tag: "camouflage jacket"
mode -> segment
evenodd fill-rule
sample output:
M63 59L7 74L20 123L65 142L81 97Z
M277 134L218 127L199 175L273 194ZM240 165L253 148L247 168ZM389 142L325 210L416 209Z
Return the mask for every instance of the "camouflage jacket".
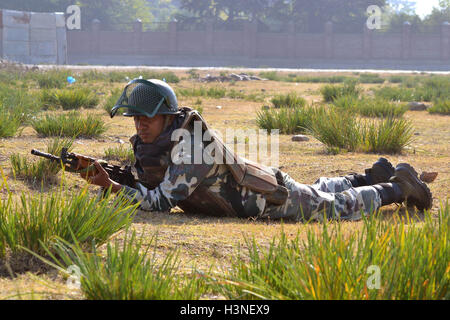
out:
M159 155L159 166L147 166L137 160L135 166L140 181L135 188L124 186L126 196L139 202L141 210L152 211L167 211L177 206L189 213L220 216L256 217L263 213L266 205L265 195L253 191L246 187L238 185L226 164L216 164L212 159L208 165L206 160L199 164L174 163L177 158L190 157L182 150L188 150L185 141L181 140L178 144L178 153L171 154L173 150L167 151ZM146 145L141 142L139 137L135 135L130 139L135 152L145 151ZM190 143L191 151L196 147L202 150L207 146L202 141L200 146L195 146L195 139L191 136Z

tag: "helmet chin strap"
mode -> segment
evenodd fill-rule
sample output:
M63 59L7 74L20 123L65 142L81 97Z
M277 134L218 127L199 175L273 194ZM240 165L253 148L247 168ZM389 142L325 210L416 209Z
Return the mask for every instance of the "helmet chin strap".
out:
M164 124L163 131L170 125L171 121L170 121L172 117L170 116L172 115L165 115L165 120Z

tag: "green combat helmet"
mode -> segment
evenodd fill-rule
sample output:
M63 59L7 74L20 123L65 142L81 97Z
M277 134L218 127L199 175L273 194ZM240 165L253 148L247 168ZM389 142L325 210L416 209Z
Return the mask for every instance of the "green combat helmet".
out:
M158 114L176 114L180 113L176 96L174 91L166 82L155 79L143 80L145 79L134 79L128 83L116 104L111 110L110 114L111 118L114 117L117 112L120 108L125 108L127 109L123 116L146 116L151 118Z

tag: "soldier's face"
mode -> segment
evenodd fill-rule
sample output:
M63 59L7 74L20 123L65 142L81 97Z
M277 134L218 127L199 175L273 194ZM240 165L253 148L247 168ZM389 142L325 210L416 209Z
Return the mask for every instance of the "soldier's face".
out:
M144 116L134 116L134 120L137 134L142 140L145 143L151 143L160 135L163 130L165 120L164 115L156 115L152 118Z

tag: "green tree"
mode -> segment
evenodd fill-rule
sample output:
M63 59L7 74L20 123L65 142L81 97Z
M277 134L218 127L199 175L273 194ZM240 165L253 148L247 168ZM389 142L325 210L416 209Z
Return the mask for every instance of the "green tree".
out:
M408 14L414 14L415 12L416 3L414 1L406 0L388 0L389 7L393 9L394 11L398 13L402 12Z
M367 8L372 5L376 5L381 8L386 5L386 0L348 0L344 1L336 0L317 0L313 1L307 0L293 0L293 14L298 22L306 26L307 31L312 32L323 32L325 23L329 21L333 22L335 31L340 32L363 32L367 19Z
M403 24L407 21L411 23L412 31L415 32L425 32L438 33L440 30L443 23L447 21L450 22L450 0L441 0L438 8L434 8L432 12L427 16L421 19L418 15L413 12L405 11L396 11L392 10L387 14L388 24L387 31L398 32L402 29Z
M443 23L446 22L450 22L450 0L440 1L440 8L434 8L431 14L427 16L423 19L423 25L422 29L427 32L439 32Z
M168 22L172 20L177 12L179 11L179 5L176 1L168 0L147 0L150 11L154 17L155 20L159 22Z
M439 5L441 9L445 10L450 8L450 0L440 0Z
M356 29L362 32L367 18L367 8L371 5L377 5L383 8L386 4L386 0L309 0L249 0L245 1L225 0L181 0L181 7L191 14L189 18L193 21L202 21L211 20L217 23L230 23L245 20L257 20L269 25L277 24L285 27L289 23L294 23L297 27L297 29L305 32L323 32L325 23L331 21L335 23L335 30L342 32L355 32Z
M2 0L0 7L2 9L6 9L22 11L41 12L64 12L67 7L75 2L72 0L42 0L38 1L32 0Z
M144 23L149 23L154 19L147 4L147 0L80 0L75 2L81 7L81 16L83 28L89 28L93 19L97 19L101 21L102 28L113 30L131 30L133 22L139 19Z
M24 11L41 12L65 12L68 6L74 4L79 5L81 9L81 17L82 29L89 29L93 19L99 19L103 28L112 29L125 29L130 30L133 22L137 19L141 19L143 23L149 23L153 18L146 0L41 0L37 1L33 0L2 0L1 8Z
M226 0L181 0L180 3L181 9L186 12L178 14L177 17L181 24L203 24L207 21L212 21L217 26L233 27L234 26L242 26L242 22L262 19L266 16L267 12L274 0L248 0L244 1ZM282 0L276 0L274 1L282 2Z
M422 29L422 22L421 17L414 13L402 12L404 11L398 12L394 12L392 11L385 15L385 19L387 20L385 31L390 32L402 32L403 26L405 22L410 22L411 26L413 32L420 32Z

